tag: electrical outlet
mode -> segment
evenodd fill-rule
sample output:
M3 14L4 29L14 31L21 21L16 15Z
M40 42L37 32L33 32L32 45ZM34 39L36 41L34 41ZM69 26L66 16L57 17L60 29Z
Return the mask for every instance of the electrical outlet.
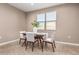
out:
M66 38L71 39L71 36L70 35Z

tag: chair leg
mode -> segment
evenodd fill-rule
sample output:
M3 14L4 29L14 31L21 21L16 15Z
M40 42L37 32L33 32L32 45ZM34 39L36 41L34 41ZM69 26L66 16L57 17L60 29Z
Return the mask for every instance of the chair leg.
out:
M32 53L34 49L34 43L32 43Z
M55 40L54 42L53 40L53 44L56 49L56 47Z
M55 51L54 46L52 42L52 47L54 53Z
M39 46L39 40L37 40L38 48Z
M24 44L24 43L23 41L22 48Z
M41 43L42 53L43 51L43 42L41 42Z
M19 41L19 45L21 42L21 38Z
M23 44L26 46L26 44L27 40L25 39Z
M25 43L26 46L26 41L25 39L22 45L22 48Z
M27 49L28 43L29 42L26 42L26 46L25 51Z
M47 47L47 43L45 41L45 47Z

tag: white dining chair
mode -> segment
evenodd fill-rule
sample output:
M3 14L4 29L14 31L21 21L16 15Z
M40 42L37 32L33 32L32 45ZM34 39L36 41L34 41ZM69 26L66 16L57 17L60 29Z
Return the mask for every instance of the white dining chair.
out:
M30 44L31 42L30 46L32 43L32 51L33 53L34 46L36 42L35 38L34 37L34 33L32 32L26 32L27 41L26 44L26 50L29 42Z
M44 37L43 43L44 41L46 47L48 42L50 45L51 43L53 50L54 53L56 47L54 37L56 36L52 35L49 37L48 38L48 33L46 33Z
M25 41L22 43L22 47L25 43L26 39L26 32L24 31L20 31L20 37L19 44L21 44L21 41Z

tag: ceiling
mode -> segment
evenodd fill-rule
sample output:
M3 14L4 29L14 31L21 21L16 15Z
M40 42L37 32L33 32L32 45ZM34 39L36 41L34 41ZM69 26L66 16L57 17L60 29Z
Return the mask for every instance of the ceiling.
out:
M25 12L27 12L37 10L44 8L45 8L58 5L63 4L61 3L9 3L10 5L15 7Z

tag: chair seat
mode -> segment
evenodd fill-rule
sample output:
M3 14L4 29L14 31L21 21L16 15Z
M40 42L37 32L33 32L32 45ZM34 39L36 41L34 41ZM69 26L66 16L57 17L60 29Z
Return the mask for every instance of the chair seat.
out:
M52 38L48 38L43 41L52 42L53 42L53 39Z

